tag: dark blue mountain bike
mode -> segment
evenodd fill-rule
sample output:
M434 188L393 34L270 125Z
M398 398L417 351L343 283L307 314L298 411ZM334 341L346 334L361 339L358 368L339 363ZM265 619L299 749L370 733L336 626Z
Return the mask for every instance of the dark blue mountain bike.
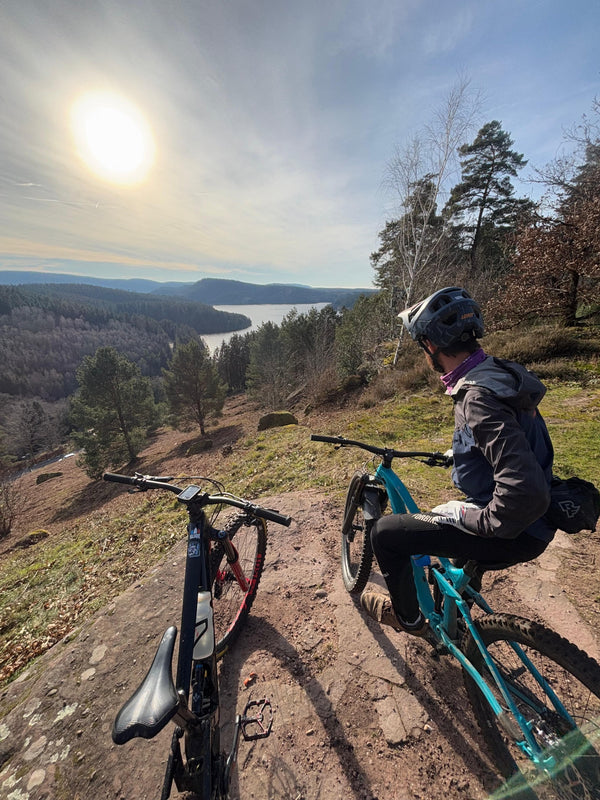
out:
M413 569L420 607L430 625L430 641L438 652L453 655L462 667L466 690L479 725L499 769L508 782L495 797L541 798L548 800L600 800L600 665L576 646L541 624L509 614L495 613L472 583L475 576L481 577L481 566L472 560L459 569L448 559L439 557L434 564L427 554L413 558ZM373 471L362 468L352 476L346 499L341 538L342 577L348 592L358 595L369 581L373 559L369 533L376 519L389 510L395 513L415 513L419 510L405 485L391 468L393 458L415 458L430 466L448 466L450 461L444 454L383 448L335 436L313 435L310 439L343 447L358 447L374 455L380 461ZM486 569L501 569L507 565L486 565Z
M232 769L236 759L240 734L246 741L267 737L271 731L272 711L269 699L250 700L242 714L236 717L234 740L229 754L222 753L220 742L217 660L235 639L247 617L256 594L263 567L267 541L266 519L289 527L291 518L225 492L221 484L207 478L198 479L211 483L218 493L211 494L194 484L183 489L170 483L173 478L105 473L104 480L125 484L138 491L159 490L175 493L188 512L188 538L176 679L172 678L171 667L178 629L171 625L164 634L149 671L140 686L119 711L114 723L112 737L115 743L121 745L136 737L153 738L171 721L175 724L161 798L166 800L170 797L173 781L179 791L193 792L198 800L225 800L228 796ZM207 515L209 505L218 511L226 505L242 511L220 530L214 524L217 514Z

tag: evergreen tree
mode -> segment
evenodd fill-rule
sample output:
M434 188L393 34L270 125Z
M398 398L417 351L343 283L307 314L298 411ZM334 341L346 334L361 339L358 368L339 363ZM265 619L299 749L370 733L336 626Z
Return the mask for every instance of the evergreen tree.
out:
M185 343L178 343L174 350L169 369L163 369L163 377L166 395L176 426L187 426L190 422L198 425L203 435L205 434L205 422L208 417L218 415L223 407L227 386L221 381L216 367L211 360L207 347L203 342L194 338Z
M375 295L360 297L351 309L344 309L340 323L336 330L336 361L339 373L344 377L367 370L376 373L382 364L383 356L378 347L381 343L389 341L393 335L398 336L399 326L396 309L392 307L389 292L383 291ZM395 334L390 329L390 308L392 308L393 320L396 325Z
M213 360L221 378L228 386L230 392L243 392L246 388L246 375L250 360L250 344L252 332L244 335L234 334L228 341L223 343L214 353Z
M502 271L510 264L505 249L509 233L515 232L520 220L533 211L534 205L528 198L514 198L514 188L511 181L527 163L522 155L511 149L513 141L508 133L501 128L501 123L494 120L483 126L472 143L462 145L458 151L461 159L462 179L452 190L443 215L451 221L456 220L469 255L472 270Z
M263 406L276 409L292 389L288 381L288 369L286 349L279 326L269 321L260 326L255 333L250 345L250 362L247 375L247 385L250 396L259 400Z
M94 478L98 478L106 467L115 467L125 462L132 462L145 443L147 435L158 423L158 417L149 380L141 375L140 369L123 355L109 347L100 347L93 356L87 356L77 371L79 388L71 403L71 422L74 429L73 438L77 445L84 449L82 460L87 474Z

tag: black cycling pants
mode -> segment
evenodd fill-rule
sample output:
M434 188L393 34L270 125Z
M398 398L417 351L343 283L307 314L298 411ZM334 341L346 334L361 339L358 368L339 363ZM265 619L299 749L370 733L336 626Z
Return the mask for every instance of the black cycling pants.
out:
M513 539L486 538L468 534L451 525L428 522L410 514L393 514L381 517L372 528L371 539L374 552L387 585L395 612L401 619L411 622L418 618L419 610L411 562L411 555L423 554L453 558L476 559L485 568L485 564L504 563L508 566L534 559L546 549L547 543L524 533Z

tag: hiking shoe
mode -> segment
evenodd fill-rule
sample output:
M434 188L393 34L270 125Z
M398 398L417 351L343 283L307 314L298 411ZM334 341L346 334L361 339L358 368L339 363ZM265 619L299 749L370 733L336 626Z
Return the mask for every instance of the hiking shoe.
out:
M419 636L426 636L428 629L427 621L421 612L415 623L409 624L403 620L399 620L392 606L390 598L385 595L379 593L366 591L362 593L360 601L363 608L369 616L377 621L381 624L390 626L395 630L399 632L403 631L412 635Z

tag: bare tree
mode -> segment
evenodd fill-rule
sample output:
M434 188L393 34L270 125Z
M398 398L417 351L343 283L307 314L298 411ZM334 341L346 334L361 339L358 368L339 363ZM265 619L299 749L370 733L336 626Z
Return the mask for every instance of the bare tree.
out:
M600 102L596 99L592 107L592 115L587 115L567 132L565 140L572 148L572 153L554 160L542 171L536 173L547 188L545 203L547 210L521 231L517 239L515 267L507 278L505 292L498 295L491 308L492 314L500 319L520 319L526 316L546 318L554 316L567 326L579 324L588 318L597 316L600 305Z
M543 201L552 215L557 206L561 205L565 198L571 196L582 164L587 160L590 147L597 147L600 140L600 97L593 100L590 113L583 115L580 121L565 131L563 138L563 152L543 167L534 169L532 178L532 182L541 184L547 188Z
M470 81L462 76L421 132L397 150L387 168L385 184L397 199L399 213L386 254L382 254L377 263L377 253L372 256L375 268L386 266L379 274L386 282L378 282L404 305L410 305L419 290L434 290L440 281L453 274L456 266L452 261L452 237L445 220L438 213L438 207L446 203L453 179L460 175L458 149L475 129L481 101L479 92L470 89Z

